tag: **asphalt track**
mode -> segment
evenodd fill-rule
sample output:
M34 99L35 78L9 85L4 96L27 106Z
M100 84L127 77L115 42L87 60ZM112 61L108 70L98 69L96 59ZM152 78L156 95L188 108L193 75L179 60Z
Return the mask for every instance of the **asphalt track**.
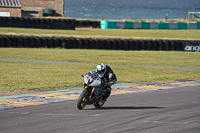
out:
M2 133L34 133L38 132L45 133L76 133L80 132L95 133L105 132L106 133L120 133L124 132L129 133L162 133L160 132L169 133L199 133L200 129L199 122L200 124L200 86L194 86L190 87L181 87L170 89L165 89L153 91L148 91L137 93L132 93L120 95L112 95L102 109L95 109L92 105L86 106L85 110L78 110L76 107L76 100L42 105L19 108L12 108L4 110L0 110L0 128Z
M200 124L200 79L198 79L165 81L134 84L122 84L114 87L111 95L107 103L100 109L95 109L92 105L88 106L83 110L78 110L76 107L76 103L77 95L81 92L79 88L70 92L68 90L64 90L57 92L51 92L39 94L33 94L16 96L6 97L0 97L0 131L3 133L32 133L39 132L62 133L93 132L98 133L102 132L115 133L127 132L148 133L158 133L162 132L167 133L198 133L200 129L199 122ZM25 62L31 61L32 63L44 63L44 61L34 62L36 60L18 60L14 59L10 60L5 59L8 61L16 60L18 62L22 61ZM49 63L64 63L62 62L46 62ZM190 68L180 68L183 69L192 69ZM97 65L95 64L86 64L89 65Z

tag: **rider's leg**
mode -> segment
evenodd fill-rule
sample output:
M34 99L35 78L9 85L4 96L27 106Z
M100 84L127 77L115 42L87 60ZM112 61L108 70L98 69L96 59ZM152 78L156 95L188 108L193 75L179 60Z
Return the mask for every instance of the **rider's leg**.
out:
M111 87L107 87L106 90L105 97L104 95L104 100L105 100L110 96L111 92Z

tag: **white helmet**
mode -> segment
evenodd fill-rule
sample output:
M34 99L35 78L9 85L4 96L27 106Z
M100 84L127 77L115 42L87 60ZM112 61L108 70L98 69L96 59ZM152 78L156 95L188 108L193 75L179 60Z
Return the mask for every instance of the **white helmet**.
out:
M100 78L102 78L106 72L106 65L104 63L100 63L99 65L98 63L96 70L99 75Z

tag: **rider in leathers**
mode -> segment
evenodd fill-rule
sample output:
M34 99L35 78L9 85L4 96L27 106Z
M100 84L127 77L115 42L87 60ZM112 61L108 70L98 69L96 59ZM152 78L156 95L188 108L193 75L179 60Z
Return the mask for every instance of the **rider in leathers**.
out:
M107 81L103 83L105 87L104 87L106 90L106 95L104 96L104 100L106 100L109 96L111 93L111 86L116 83L117 79L115 74L109 65L105 65L104 63L99 63L101 64L98 64L96 69L88 73L92 73L94 72L98 73L100 78L105 78L106 80Z

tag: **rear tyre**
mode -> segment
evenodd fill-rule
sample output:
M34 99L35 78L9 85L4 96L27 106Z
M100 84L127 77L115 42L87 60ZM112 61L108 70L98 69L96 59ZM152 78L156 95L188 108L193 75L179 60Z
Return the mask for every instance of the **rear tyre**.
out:
M89 93L88 90L83 90L83 91L80 96L77 102L77 108L81 110L82 109L86 106L87 102L87 97Z
M94 107L99 108L101 108L104 104L106 101L107 100L103 100L103 97L99 102L94 104Z

